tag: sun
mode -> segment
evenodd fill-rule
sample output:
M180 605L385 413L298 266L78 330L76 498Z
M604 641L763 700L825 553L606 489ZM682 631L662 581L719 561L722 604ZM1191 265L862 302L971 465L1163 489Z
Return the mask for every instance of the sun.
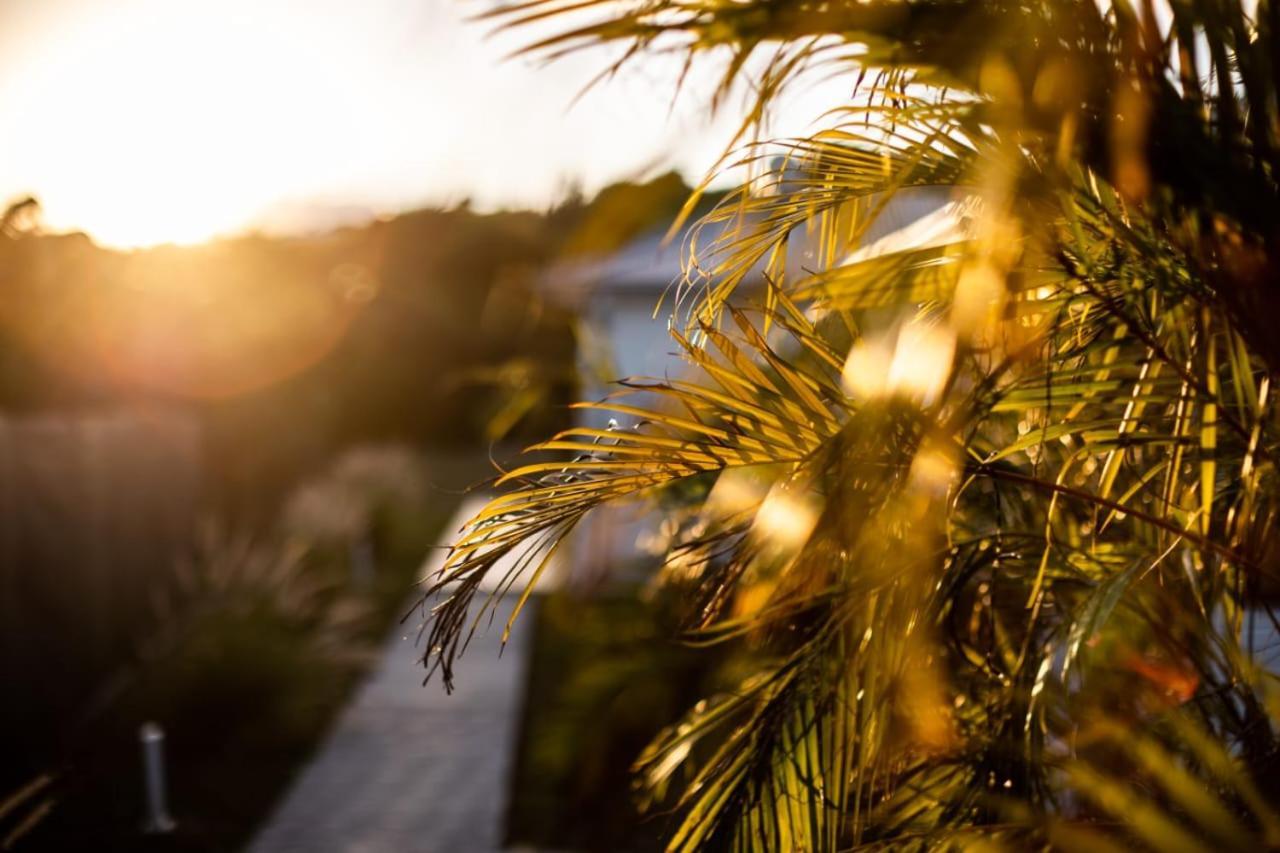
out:
M340 64L314 53L324 48L313 40L288 40L271 22L252 15L192 15L179 4L158 4L81 20L59 33L57 50L42 50L17 70L6 91L18 100L14 114L32 118L40 133L8 142L10 164L21 162L24 179L36 190L50 228L84 228L99 242L116 247L135 247L169 242L188 244L244 229L274 205L301 197L313 188L315 177L363 144L358 105L364 101L343 76Z

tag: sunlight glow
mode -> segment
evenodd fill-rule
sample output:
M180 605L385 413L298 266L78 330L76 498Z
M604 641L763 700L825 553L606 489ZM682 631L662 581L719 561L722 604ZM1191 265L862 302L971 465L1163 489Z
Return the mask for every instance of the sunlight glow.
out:
M102 242L121 247L163 242L192 243L241 227L280 201L306 191L315 174L340 166L333 152L357 153L369 122L367 102L344 75L340 56L316 56L324 43L283 37L268 21L181 14L171 7L150 9L150 14L99 14L60 29L57 49L36 53L9 75L4 94L7 114L35 118L40 134L8 142L22 164L21 179L37 190L51 227L85 226Z
M890 349L883 341L862 339L852 347L842 373L845 390L853 396L869 399L898 395L914 399L925 405L930 405L937 400L949 376L956 345L956 335L949 325L917 319L903 325L899 330L894 346Z
M34 194L50 231L84 230L97 241L120 247L195 242L217 235L260 229L273 233L323 230L412 209L470 202L476 209L545 208L579 191L588 195L614 181L647 178L673 167L695 182L717 161L737 125L728 118L712 119L705 107L720 79L710 65L686 75L678 56L658 56L584 94L581 86L611 61L606 53L588 50L549 65L510 56L546 30L535 25L499 34L471 18L473 10L453 0L112 0L51 0L0 6L0 201ZM771 127L781 136L803 131L847 84L832 79L792 99ZM686 93L674 104L668 92L681 79Z
M893 360L888 376L888 384L891 389L919 399L927 406L935 402L942 390L950 373L956 345L955 334L948 325L919 321L906 323L900 330Z
M845 390L852 396L864 399L874 399L886 395L888 374L893 358L893 350L881 340L860 339L851 349L842 373L842 379Z
M963 334L975 335L998 322L998 311L1002 307L1005 290L1003 279L998 269L984 259L965 266L958 279L950 318L953 326Z
M927 444L916 455L912 462L909 475L909 480L912 486L931 496L943 496L955 481L958 473L956 461L944 448Z
M705 506L707 514L714 517L729 517L755 508L765 497L771 482L770 472L764 472L757 468L729 468L720 473L709 494Z
M808 540L818 520L818 511L807 495L799 494L780 483L771 490L756 512L753 533L773 546L785 550L797 550Z

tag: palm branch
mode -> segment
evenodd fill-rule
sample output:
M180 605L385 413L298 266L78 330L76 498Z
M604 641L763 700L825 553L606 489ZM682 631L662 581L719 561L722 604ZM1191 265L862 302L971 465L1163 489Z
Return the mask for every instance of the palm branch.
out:
M1280 124L1277 6L1223 1L1097 5L1089 0L1024 3L923 0L819 3L531 0L491 13L505 27L558 21L562 28L529 48L548 57L594 45L622 45L621 64L661 49L720 65L722 102L746 76L752 92L735 160L758 173L692 227L673 329L691 377L635 380L599 403L617 426L572 429L535 448L543 457L502 477L510 487L470 522L432 583L426 664L451 684L455 659L494 599L475 595L495 565L512 566L498 594L532 565L527 597L554 547L597 506L651 496L684 501L688 519L667 560L693 588L688 640L746 644L753 669L734 690L700 703L636 762L641 779L684 811L670 849L838 849L883 845L927 847L973 841L1025 845L1275 843L1276 677L1258 638L1276 635L1276 408L1270 382L1280 365L1275 315ZM758 142L753 131L774 102L811 74L844 75L851 94L809 138ZM897 198L941 188L952 194L956 228L940 243L868 241ZM757 274L768 283L759 295L743 287Z

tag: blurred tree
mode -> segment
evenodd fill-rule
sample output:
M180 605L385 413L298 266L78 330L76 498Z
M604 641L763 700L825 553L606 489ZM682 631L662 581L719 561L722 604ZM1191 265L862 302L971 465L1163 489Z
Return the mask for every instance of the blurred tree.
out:
M425 663L450 685L481 580L505 554L539 555L599 505L653 495L679 505L663 576L688 591L692 640L744 643L751 669L736 689L700 702L640 757L635 768L652 799L683 814L670 849L836 850L863 847L1249 848L1280 845L1277 670L1277 406L1270 384L1280 371L1280 338L1272 332L1280 290L1280 7L1276 3L911 0L698 3L532 0L493 11L503 26L560 20L562 28L530 49L548 55L595 45L619 46L622 65L657 49L722 66L720 95L751 92L739 141L752 139L773 104L816 75L848 80L849 95L808 138L749 144L740 160L757 174L695 225L718 238L691 244L684 302L672 326L693 378L631 381L637 399L598 404L625 423L611 430L569 429L537 449L564 456L505 475L510 485L460 536L438 579ZM934 227L871 240L879 216L941 187L951 194ZM769 287L754 303L738 287L762 268Z
M417 211L383 222L307 238L242 237L194 247L167 246L125 253L97 247L85 234L50 235L33 226L36 204L28 198L10 205L0 221L0 407L9 412L61 411L163 402L190 410L205 426L207 492L218 509L241 516L269 515L286 489L346 445L385 440L478 446L498 437L539 435L562 424L573 385L574 333L570 312L542 298L539 275L548 262L590 233L604 208L646 211L650 205L625 203L633 195L651 198L650 184L611 186L598 201L570 203L546 213L512 212L481 214L465 208ZM669 176L654 183L675 207L689 188ZM660 219L663 212L631 214L637 221ZM502 429L489 436L496 415Z
M26 196L11 202L0 216L0 234L12 237L26 232L35 227L35 223L39 215L40 204L34 197Z

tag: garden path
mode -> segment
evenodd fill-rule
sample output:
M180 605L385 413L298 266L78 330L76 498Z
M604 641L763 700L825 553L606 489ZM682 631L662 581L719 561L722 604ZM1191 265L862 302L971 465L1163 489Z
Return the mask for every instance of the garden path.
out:
M500 631L515 600L507 597L488 631L478 632L459 669L455 693L447 696L437 679L423 687L415 627L406 622L386 643L379 663L340 716L336 726L250 846L249 853L486 853L500 849L530 638L530 619L519 619L507 647L499 658ZM466 500L445 532L450 535L479 508L480 498Z

